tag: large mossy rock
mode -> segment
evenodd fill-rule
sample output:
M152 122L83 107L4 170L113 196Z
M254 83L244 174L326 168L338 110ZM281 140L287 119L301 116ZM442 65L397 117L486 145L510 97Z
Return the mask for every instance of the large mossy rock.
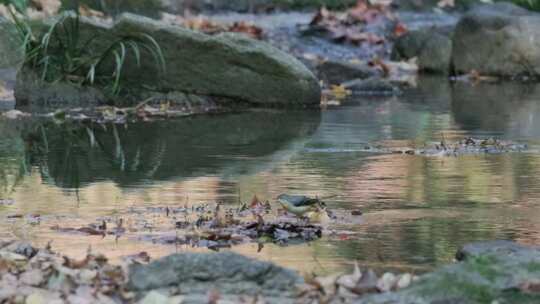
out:
M483 75L493 75L507 77L512 77L521 75L540 76L540 14L534 13L509 3L500 3L478 6L463 16L457 25L453 38L453 46L452 59L455 71L459 73L468 73L474 69Z
M74 107L85 107L96 106L106 102L107 98L105 94L100 90L96 88L83 86L78 86L65 82L61 82L47 83L43 81L36 72L26 67L24 67L18 71L14 93L17 107L21 108L26 106L25 110L33 112L42 108L46 111L53 111L57 108L61 108L69 106Z
M143 63L143 69L150 73L141 73L135 65L126 73L126 78L133 83L156 86L160 89L171 89L199 94L232 98L260 105L279 104L283 105L316 104L320 103L320 89L317 79L304 65L293 57L264 42L254 40L238 34L226 33L215 36L210 36L182 28L171 26L146 18L129 14L123 14L112 28L117 36L138 32L147 33L160 43L167 65L167 71L160 81L156 82L157 71L151 72L154 66L150 61Z
M457 254L458 263L440 268L431 273L421 276L420 280L406 289L396 292L379 295L368 296L357 303L383 304L425 304L448 303L478 304L485 303L516 303L525 304L540 303L540 293L533 290L540 280L540 248L522 246L508 241L489 241L466 245Z
M153 262L146 266L140 265L134 265L130 267L129 276L129 286L131 290L142 293L152 290L168 288L177 288L183 293L187 293L192 297L198 294L204 296L205 303L209 302L206 294L213 289L223 296L238 295L260 295L272 298L281 298L276 303L288 302L286 298L292 298L295 294L298 285L304 281L296 272L275 265L271 263L254 260L232 252L226 253L186 253L171 255Z
M103 52L112 42L122 37L139 33L148 34L159 43L166 63L166 72L160 72L151 55L142 51L141 66L137 65L133 55L125 61L123 72L123 86L130 91L150 89L157 92L181 92L219 98L261 106L302 106L319 104L321 91L317 79L304 65L293 57L264 42L251 39L239 34L228 33L212 36L171 25L133 14L123 14L112 24L101 23L87 18L80 18L80 36L82 40L95 37L89 48L96 53ZM21 96L17 90L26 87L18 84L16 91L16 95ZM36 25L42 27L44 32L47 25ZM32 100L25 100L25 103L32 103Z
M22 63L24 55L23 53L22 42L17 32L15 25L11 22L1 17L0 18L0 69L9 68L16 68Z

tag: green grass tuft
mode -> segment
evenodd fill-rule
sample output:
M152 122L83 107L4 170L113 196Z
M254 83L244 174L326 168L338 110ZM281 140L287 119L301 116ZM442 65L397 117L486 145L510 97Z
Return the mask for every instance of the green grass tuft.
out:
M155 39L146 33L135 33L118 38L107 46L100 45L102 50L97 52L92 46L100 37L83 38L81 31L81 22L79 14L67 12L61 15L44 31L40 29L37 34L25 17L20 17L21 11L14 4L10 9L11 14L19 34L25 53L25 65L38 72L43 81L52 83L62 81L82 86L99 86L105 88L113 95L118 95L122 89L122 73L125 67L127 58L133 55L136 65L140 67L144 54L151 56L158 71L165 72L165 61L161 48ZM11 2L26 2L22 0L0 0L0 3ZM11 9L12 7L16 8L17 12ZM113 67L109 66L112 61Z

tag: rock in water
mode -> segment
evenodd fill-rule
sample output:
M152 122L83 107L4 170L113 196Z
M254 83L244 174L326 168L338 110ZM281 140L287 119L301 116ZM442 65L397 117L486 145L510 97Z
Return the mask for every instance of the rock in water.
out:
M296 273L291 270L285 269L270 263L258 261L233 253L226 253L185 253L172 255L155 261L146 266L140 265L132 265L129 272L129 285L132 290L140 292L164 288L176 287L191 294L206 294L209 290L214 289L223 295L254 295L258 294L271 297L293 297L297 285L303 281Z
M325 61L317 67L320 78L330 85L339 85L347 81L355 79L364 79L380 75L377 70L370 67L364 64L357 64L348 62L332 61Z
M159 93L180 92L222 98L227 100L265 106L275 105L290 106L316 105L320 103L321 90L317 79L304 65L292 56L264 42L251 39L240 34L226 33L215 36L208 35L133 14L123 14L111 25L83 17L80 19L81 37L82 42L91 37L95 37L89 47L98 54L108 48L111 42L123 37L140 33L147 34L157 41L161 48L166 64L166 72L160 73L151 55L143 49L141 53L141 67L138 66L134 56L127 58L122 71L123 85L131 93L149 88ZM28 89L23 84L17 84L16 97L33 94L18 94L18 90ZM43 25L44 31L49 27ZM115 64L111 59L110 64Z
M418 63L419 69L426 72L448 74L451 66L452 42L450 37L452 28L428 28L409 32L396 40L391 56L393 60L408 60L414 57L418 57Z
M509 3L500 3L478 6L466 14L458 23L453 38L453 44L452 59L455 71L459 73L468 73L475 69L481 75L491 75L509 77L524 75L540 76L540 18L540 14L534 13Z

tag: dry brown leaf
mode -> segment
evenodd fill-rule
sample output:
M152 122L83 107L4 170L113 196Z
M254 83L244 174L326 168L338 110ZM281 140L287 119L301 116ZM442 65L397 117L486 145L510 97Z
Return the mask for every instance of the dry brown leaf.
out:
M537 280L533 281L529 281L521 283L519 286L520 291L521 291L528 294L539 294L540 292L540 280Z
M227 32L242 33L253 39L262 39L264 33L263 29L253 24L244 21L234 22L233 24L219 23L211 20L207 17L203 15L182 17L182 16L165 13L162 16L162 21L183 26L190 29L212 35Z
M395 26L394 27L393 33L395 37L399 37L402 36L408 32L408 29L405 24L401 22L397 22Z

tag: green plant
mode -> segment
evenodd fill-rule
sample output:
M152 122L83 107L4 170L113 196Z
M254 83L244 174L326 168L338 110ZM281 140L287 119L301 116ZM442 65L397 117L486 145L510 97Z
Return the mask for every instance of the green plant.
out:
M151 54L159 72L165 72L165 61L161 48L155 39L146 33L135 33L117 38L108 45L102 45L98 48L93 47L98 39L94 37L84 38L81 33L81 18L79 14L67 12L60 16L44 30L38 29L39 33L35 33L28 20L23 17L18 16L17 12L10 10L20 36L25 53L25 65L40 73L42 81L51 82L64 81L79 85L98 85L109 89L114 96L120 93L122 74L129 53L133 55L136 65L140 67L143 54ZM20 2L17 6L12 3L14 8L21 14L26 6L23 0L0 0L6 2Z
M49 82L62 81L67 81L81 85L92 85L97 84L110 87L113 94L118 94L121 87L121 76L129 50L133 55L136 63L140 68L142 50L146 50L151 55L160 71L164 71L165 67L164 58L160 46L152 37L144 33L136 33L118 38L100 52L94 53L95 50L91 47L97 37L92 37L85 40L81 37L80 24L80 16L67 13L63 15L54 22L40 40L32 41L27 48L27 63L41 73L42 80ZM114 62L113 68L107 68L110 59Z
M513 0L514 3L521 6L531 10L538 11L540 11L540 0Z
M2 4L8 7L11 6L15 8L19 13L23 13L26 9L28 4L27 0L0 0L0 4Z

